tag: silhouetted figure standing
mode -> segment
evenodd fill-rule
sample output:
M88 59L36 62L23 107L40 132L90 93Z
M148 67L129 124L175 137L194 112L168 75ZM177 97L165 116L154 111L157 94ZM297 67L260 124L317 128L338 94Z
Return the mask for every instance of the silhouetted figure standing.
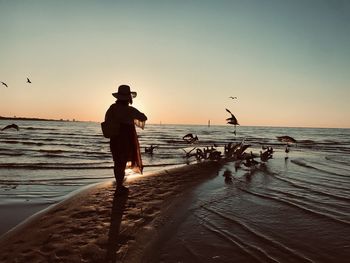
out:
M110 106L105 115L105 122L111 122L118 127L117 132L110 137L110 146L114 162L114 173L117 185L117 193L121 194L129 191L123 184L127 162L129 167L134 169L137 172L142 173L143 168L142 163L139 144L135 127L135 124L143 128L144 123L147 119L146 116L135 108L129 105L133 103L132 99L136 97L137 93L130 91L130 87L127 85L122 85L118 87L118 92L111 94L118 99L115 103Z

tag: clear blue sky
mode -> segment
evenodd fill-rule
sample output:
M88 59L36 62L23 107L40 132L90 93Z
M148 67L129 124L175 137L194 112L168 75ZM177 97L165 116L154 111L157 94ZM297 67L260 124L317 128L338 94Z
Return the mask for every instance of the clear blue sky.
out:
M210 119L212 124L224 124L228 115L224 108L229 108L243 125L304 126L329 127L350 127L350 107L348 102L350 95L350 1L301 0L183 1L95 1L79 0L64 1L34 0L30 1L0 0L0 80L8 84L8 88L0 84L0 115L102 121L106 110L115 99L110 95L121 84L129 84L138 94L133 105L145 113L151 123L182 123L205 124ZM25 83L27 76L32 80L32 84ZM237 96L238 100L232 101L228 96Z

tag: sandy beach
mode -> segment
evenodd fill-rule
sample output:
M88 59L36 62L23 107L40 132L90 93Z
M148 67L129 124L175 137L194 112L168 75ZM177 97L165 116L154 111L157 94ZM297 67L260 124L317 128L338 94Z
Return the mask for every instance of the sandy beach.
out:
M194 186L207 179L216 175L221 164L215 163L205 163L165 170L129 180L125 183L130 189L129 195L121 196L115 196L115 185L113 181L101 184L83 191L41 213L35 215L3 236L0 241L0 262L138 262L146 256L147 246L155 239L163 224L172 220L181 204L186 198L186 193Z

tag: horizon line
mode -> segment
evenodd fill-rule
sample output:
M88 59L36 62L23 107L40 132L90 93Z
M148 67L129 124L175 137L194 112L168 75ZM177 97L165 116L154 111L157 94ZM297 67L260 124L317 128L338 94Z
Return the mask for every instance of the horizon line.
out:
M82 120L74 119L76 118L70 119L62 119L64 118L58 119L39 118L37 117L10 117L0 116L0 120L16 120L47 121L52 121L73 122L88 122L101 123L100 121ZM350 127L330 127L308 126L290 126L270 125L239 125L237 126L244 127L261 127L282 128L301 128L320 129L350 129ZM194 126L208 126L208 124L201 124L195 123L191 124L185 123L148 123L148 125L156 125L160 126L165 125L174 125L187 126L185 125ZM210 124L210 126L225 126L228 124Z

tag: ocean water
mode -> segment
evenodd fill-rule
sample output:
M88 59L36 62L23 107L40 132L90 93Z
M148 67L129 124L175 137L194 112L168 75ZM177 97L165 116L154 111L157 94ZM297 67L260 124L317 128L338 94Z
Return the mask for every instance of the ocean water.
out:
M285 262L313 261L313 253L350 255L350 172L350 129L298 128L268 127L237 127L237 135L233 135L233 126L163 125L156 125L146 124L145 130L137 129L142 152L145 173L164 168L186 164L185 152L197 147L201 148L214 145L223 153L223 146L229 142L240 142L244 139L245 143L252 146L248 149L258 154L262 145L274 147L274 158L268 161L266 165L250 169L245 167L235 172L234 163L226 163L216 178L201 187L196 194L200 201L193 202L194 220L189 219L188 224L198 224L204 236L211 232L210 238L227 239L227 244L222 246L222 255L206 255L214 259L229 260L222 256L233 247L243 260L252 259L263 262L268 262L291 256L290 260ZM19 204L51 204L60 201L68 194L77 189L90 184L113 179L113 164L109 148L109 140L102 136L99 123L86 122L32 121L20 121L0 120L0 128L15 122L20 127L20 131L10 130L0 131L0 207ZM275 136L290 135L299 142L292 146L286 160L285 144L278 141ZM195 133L200 140L194 145L189 145L181 138L188 133ZM196 256L196 238L194 233L191 243L180 243ZM144 152L144 148L156 144L153 156ZM232 180L224 180L222 174L226 171L232 172ZM202 256L212 251L209 244L207 250L198 252ZM173 246L182 237L175 237L174 241L167 246ZM304 239L308 241L309 246L303 246L299 243ZM320 242L319 249L313 249L313 242ZM177 258L164 252L163 257ZM289 236L291 241L285 242L284 235ZM311 238L314 234L319 238Z

